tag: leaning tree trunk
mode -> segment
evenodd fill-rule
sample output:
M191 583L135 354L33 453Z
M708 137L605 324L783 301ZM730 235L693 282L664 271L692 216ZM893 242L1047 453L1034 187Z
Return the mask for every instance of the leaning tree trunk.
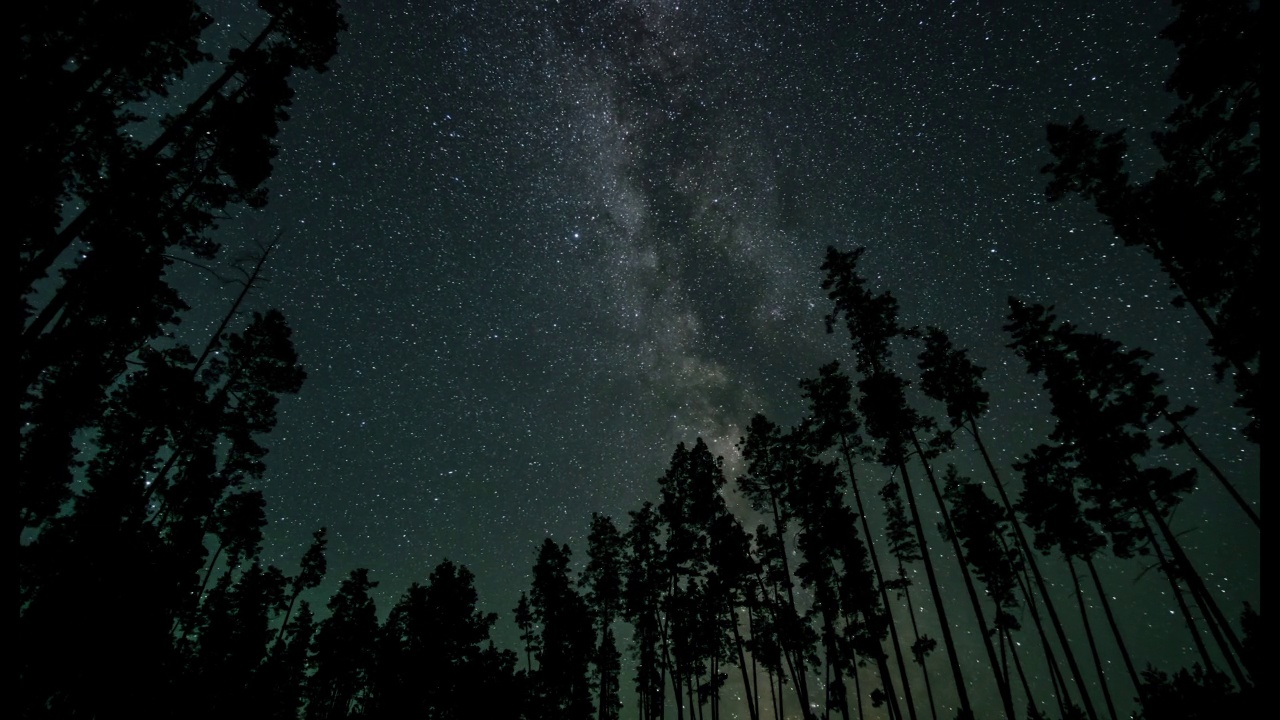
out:
M965 681L960 665L950 624L948 620L939 585L933 565L914 493L912 489L905 461L900 461L899 468L915 531L932 596L938 615L940 627L956 687L961 713L972 716L972 711Z
M910 720L918 720L907 672L907 668L892 611L881 567L860 492L848 440L842 432L840 438L841 451L845 462L867 546L868 554L871 559L877 585L888 623L888 627L898 666L902 689ZM879 652L877 659L877 665L888 701L892 717L901 717L901 713L883 652Z
M1097 720L1097 715L1082 674L1068 640L1066 633L1048 590L1041 569L1021 524L1017 521L1013 506L978 431L976 419L971 416L969 420L969 428L1003 504L1011 519L1020 548L1035 581L1039 596L1044 604L1073 678L1085 712L1091 720ZM1040 629L1047 652L1051 652L1043 638L1043 631L1038 620L1038 615L1033 602L1027 602Z
M1195 621L1183 597L1183 589L1179 584L1176 570L1166 557L1165 552L1156 539L1145 513L1139 512L1138 515L1145 528L1148 541L1156 555L1160 568L1170 583L1173 594L1194 643L1203 663L1206 671L1213 671L1215 667L1204 643Z
M1140 703L1144 701L1144 686L1141 682L1122 634L1113 614L1109 600L1101 582L1101 580L1092 556L1086 556L1083 560L1090 573L1095 590L1103 609L1110 628Z
M1149 502L1147 511L1152 517L1169 547L1174 563L1174 571L1185 579L1193 597L1200 609L1207 625L1228 666L1235 677L1239 687L1247 687L1250 683L1235 657L1244 657L1243 648L1219 607L1206 587L1176 538L1153 502Z
M929 673L925 663L925 654L920 654L915 658L921 667L930 708L932 720L938 720L936 704ZM908 607L912 629L916 642L920 641L920 634L914 607L911 601L908 588L903 585L902 590L905 603ZM905 578L905 571L900 562L899 567L900 575Z
M928 481L939 507L946 533L950 540L965 583L967 593L974 611L1005 710L1006 716L1009 720L1014 720L1016 715L1009 686L1000 669L1000 665L991 640L991 635L966 559L962 550L959 538L952 525L949 512L943 500L942 494L930 465L918 440L913 433L912 442L925 470Z
M1235 487L1220 470L1202 451L1183 427L1168 411L1164 410L1161 414L1171 425L1179 442L1186 445L1207 469L1212 473L1229 495L1250 519L1256 527L1260 528L1260 517L1244 499Z
M1070 573L1076 598L1078 604L1084 630L1088 640L1099 683L1109 715L1114 720L1118 720L1114 704L1106 678L1106 673L1101 660L1097 645L1095 636L1091 628L1085 602L1071 554L1064 554Z

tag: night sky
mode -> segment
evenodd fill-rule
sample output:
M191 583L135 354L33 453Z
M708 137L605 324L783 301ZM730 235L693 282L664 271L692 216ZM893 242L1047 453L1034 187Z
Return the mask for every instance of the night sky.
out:
M734 445L755 412L791 425L803 410L797 382L834 358L853 366L846 335L826 335L820 266L826 246L867 247L863 272L901 301L904 323L941 326L985 368L993 402L984 430L1003 470L1048 434L1047 402L1001 332L1009 294L1057 306L1059 317L1151 351L1172 401L1202 407L1189 428L1252 500L1258 497L1257 449L1239 438L1230 387L1214 383L1204 331L1191 312L1172 308L1166 279L1141 249L1123 247L1083 201L1044 202L1045 125L1083 115L1100 128L1130 126L1137 176L1153 162L1147 139L1173 105L1162 88L1176 54L1157 34L1175 12L1162 2L933 2L781 3L654 0L591 3L505 1L427 9L442 3L350 2L343 9L350 26L328 73L298 77L292 117L281 132L269 207L237 214L218 235L230 250L286 232L252 305L284 310L309 377L301 395L285 401L268 460L269 559L292 571L317 526L329 526L330 588L353 567L371 567L382 612L445 557L474 570L484 608L501 613L499 644L516 647L509 616L545 536L569 543L581 561L592 510L618 519L652 499L677 442L704 438L734 478L742 468ZM1206 474L1173 523L1229 615L1259 598L1258 534ZM1172 670L1195 661L1164 580L1142 562L1101 560L1136 658ZM210 3L223 38L251 37L263 23L251 6ZM967 603L952 606L967 663L986 667ZM182 280L216 317L227 289L186 276ZM945 588L962 600L958 574L950 557L937 559ZM973 671L975 703L998 703L992 682ZM1114 657L1111 684L1127 702L1132 689ZM941 650L930 662L945 696L950 680ZM980 478L972 456L958 451L948 459ZM910 378L917 347L895 356ZM933 621L922 574L915 595ZM197 338L210 324L199 316L185 327ZM755 525L741 498L729 504Z

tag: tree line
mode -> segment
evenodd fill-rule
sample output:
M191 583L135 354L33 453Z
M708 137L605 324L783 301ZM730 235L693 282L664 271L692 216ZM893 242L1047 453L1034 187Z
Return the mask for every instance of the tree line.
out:
M173 262L218 268L217 222L236 207L264 207L279 123L287 119L294 73L326 70L345 24L336 3L259 0L264 26L242 47L231 49L199 96L153 122L154 140L138 140L141 108L164 103L176 77L212 59L199 40L212 19L194 2L86 3L19 10L19 86L30 97L47 98L23 116L20 138L18 383L20 392L18 479L20 609L15 696L21 716L161 715L180 702L190 716L381 717L644 718L804 717L1116 719L1133 702L1146 720L1241 714L1257 694L1261 620L1249 605L1224 605L1169 522L1203 476L1232 499L1247 530L1229 536L1240 545L1257 544L1261 517L1193 436L1194 408L1176 403L1149 364L1152 355L1057 318L1052 307L1010 297L1003 341L1041 384L1054 421L1051 433L1008 468L998 467L983 440L991 434L983 370L939 328L904 324L893 292L872 286L862 270L865 250L829 248L820 270L830 306L826 330L847 334L850 354L798 382L806 410L792 427L758 414L737 444L744 470L733 479L703 441L677 445L652 501L620 518L592 514L583 563L550 537L537 546L530 586L511 611L521 646L502 650L490 639L498 615L481 611L471 571L446 559L380 618L368 569L353 570L318 614L310 599L326 575L326 530L320 527L293 573L263 561L265 444L281 395L299 392L306 378L280 310L246 313L243 306L279 235L239 269L241 289L204 345L180 343L173 329L190 307L164 277ZM1218 373L1248 416L1242 435L1256 445L1261 439L1260 11L1248 3L1185 0L1165 34L1180 50L1169 88L1181 101L1155 141L1164 163L1149 181L1133 182L1124 171L1124 135L1093 130L1084 120L1049 127L1049 199L1076 194L1093 203L1121 240L1148 250L1168 275L1176 304L1188 307L1206 327ZM1177 608L1171 620L1198 658L1190 669L1156 668L1131 655L1098 561L1105 556L1156 570ZM982 644L983 663L961 661L956 634L969 627ZM961 449L983 460L977 478L966 477L948 458ZM998 707L974 707L974 685L995 687ZM728 508L728 493L751 504L754 529ZM963 592L942 592L940 571L958 571ZM1175 447L1196 465L1172 467L1160 451ZM1116 647L1124 673L1107 672L1103 647ZM930 636L916 611L927 606L939 637Z

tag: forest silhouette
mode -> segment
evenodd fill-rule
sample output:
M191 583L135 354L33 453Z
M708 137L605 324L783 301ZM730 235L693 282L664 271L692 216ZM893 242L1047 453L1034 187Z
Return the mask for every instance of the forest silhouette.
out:
M242 311L275 242L242 267L241 290L203 346L179 342L173 328L192 308L165 277L174 262L216 267L218 218L236 206L265 212L279 125L287 120L296 75L327 70L346 24L335 1L259 0L266 22L247 43L215 59L201 49L200 36L213 21L194 1L174 0L136 10L121 3L28 4L19 12L19 91L33 102L18 117L19 336L19 616L15 694L20 717L147 716L309 718L624 718L817 717L1117 719L1130 706L1144 720L1250 716L1258 700L1261 619L1255 609L1210 587L1169 520L1191 493L1224 493L1239 511L1230 543L1258 544L1261 516L1188 429L1193 413L1151 368L1151 354L1073 324L1031 299L1010 298L1003 343L1037 380L1053 420L1052 432L1010 467L999 467L983 443L993 418L981 368L941 330L902 318L891 288L875 287L862 270L866 250L830 248L814 276L830 300L825 330L846 336L850 353L798 381L805 414L792 428L756 415L738 444L745 471L733 479L701 438L675 448L654 499L620 519L593 513L585 548L531 538L532 583L511 613L521 646L499 649L491 637L499 616L481 611L472 571L445 559L380 618L368 569L353 570L319 611L315 594L325 578L327 532L320 526L294 572L263 561L265 445L281 396L301 392L306 378L282 311ZM1248 416L1242 436L1261 445L1261 17L1256 2L1185 0L1164 35L1179 51L1167 88L1178 104L1154 142L1163 163L1141 183L1126 174L1124 131L1097 131L1083 120L1048 127L1048 200L1076 196L1093 205L1123 243L1145 249L1168 276L1172 301L1205 326L1220 386ZM1193 667L1172 669L1130 654L1108 592L1104 556L1134 570L1152 566L1178 610L1166 620L1196 652ZM195 98L163 117L144 118L187 70L216 60L223 68ZM953 450L978 453L983 476L965 478L948 459ZM982 663L962 660L955 634L969 629L982 641ZM965 592L942 593L937 570L945 564L960 572ZM998 705L975 708L970 690L994 686ZM941 637L922 633L916 610L928 605ZM750 504L754 529L730 509L727 494ZM1099 646L1116 647L1124 671L1108 670ZM1048 684L1027 677L1031 662L1047 670ZM134 135L143 120L155 127L149 142ZM1170 448L1196 464L1165 464Z

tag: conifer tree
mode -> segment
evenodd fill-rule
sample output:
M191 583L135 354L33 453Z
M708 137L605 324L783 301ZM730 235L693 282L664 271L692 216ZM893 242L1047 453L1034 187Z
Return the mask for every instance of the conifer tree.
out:
M857 384L862 395L857 403L866 421L868 433L882 443L878 459L885 465L897 468L903 483L932 596L937 612L959 702L961 717L972 717L972 711L952 632L929 550L906 463L911 445L922 461L927 476L933 476L915 433L922 420L906 403L905 392L906 383L888 367L892 341L909 333L897 323L897 300L888 292L873 296L856 267L866 248L843 253L830 246L822 268L827 275L822 284L835 306L826 319L827 332L833 332L838 319L844 318L858 369L863 377Z
M587 720L592 714L589 678L589 667L593 651L593 632L585 601L574 587L569 568L571 553L568 545L558 545L548 537L541 546L533 571L533 579L529 602L533 620L541 627L536 656L539 665L531 678L533 695L530 699L531 715L536 718L561 718L565 720Z
M918 364L921 369L921 390L928 396L943 403L952 428L964 430L972 439L982 458L1006 512L1014 518L1013 504L980 433L978 421L988 410L990 395L980 386L985 370L971 361L966 350L955 348L945 332L935 327L929 327L925 334L925 348L920 354ZM1090 718L1096 716L1090 696L1045 581L1040 567L1019 523L1012 522L1013 533L1038 590L1040 602L1044 605L1075 683L1085 711ZM1035 598L1028 591L1027 604L1045 650L1050 670L1056 679L1060 677L1053 651L1043 628Z
M286 578L278 568L255 562L235 578L230 568L221 577L200 608L187 670L192 694L204 700L193 705L190 711L193 717L215 718L247 714L253 711L257 701L251 690L262 681L261 675L269 660L274 636L271 623L284 610Z
M1189 305L1209 331L1211 349L1219 358L1219 379L1229 367L1233 372L1239 405L1250 413L1252 420L1243 431L1254 443L1261 441L1263 417L1261 366L1265 266L1262 260L1261 81L1264 34L1260 5L1246 0L1181 0L1179 16L1160 35L1178 46L1178 60L1165 86L1180 102L1166 120L1166 129L1152 134L1163 163L1146 182L1132 182L1124 168L1127 146L1123 130L1103 134L1079 117L1069 125L1049 124L1048 143L1056 159L1042 170L1053 175L1045 193L1051 201L1075 193L1092 202L1125 245L1144 247L1161 266L1176 291L1174 305Z
M836 361L819 368L819 377L800 381L800 385L809 404L809 412L800 425L807 435L807 441L820 453L828 449L834 450L843 462L854 498L856 514L861 524L881 606L898 667L902 693L907 707L908 718L916 718L914 699L906 669L906 658L892 614L888 593L894 581L885 579L876 550L876 544L869 525L867 509L863 501L860 474L855 471L854 457L867 451L860 434L859 421L852 408L852 382L841 370ZM897 708L898 694L893 688L881 639L874 643L859 644L858 652L874 658L892 715L900 715Z
M728 512L721 489L725 483L722 459L713 457L704 440L698 438L691 450L682 443L677 446L667 471L659 480L661 499L658 510L665 533L665 572L663 601L666 620L666 632L670 640L668 667L676 700L677 718L683 718L682 695L688 697L690 714L700 711L704 700L711 701L714 708L718 706L718 688L723 679L717 666L729 649L723 609L729 598L727 587L706 582L711 569L712 530L716 520ZM698 614L709 614L704 622Z
M937 648L937 640L920 632L915 609L910 596L911 581L906 569L911 564L921 559L918 544L901 497L901 486L895 482L888 482L881 488L880 495L884 503L886 519L885 536L889 552L897 561L897 573L895 578L884 583L885 589L893 589L899 593L907 607L914 639L910 647L913 658L921 667L932 718L937 719L937 709L926 659Z
M1120 344L1095 334L1078 332L1070 323L1055 324L1056 318L1044 306L1031 306L1011 297L1010 323L1006 327L1014 339L1011 345L1028 363L1028 372L1044 376L1057 422L1051 439L1058 443L1059 457L1082 481L1080 496L1087 517L1098 524L1111 540L1114 554L1126 558L1136 551L1154 551L1177 599L1181 598L1180 583L1185 583L1228 667L1241 685L1248 683L1236 659L1242 652L1239 641L1169 525L1166 518L1195 484L1196 472L1194 468L1176 474L1167 468L1140 463L1153 444L1148 429L1169 402L1159 391L1160 378L1143 367L1148 354L1140 349L1122 351ZM1195 640L1196 623L1189 609L1182 614ZM1202 648L1202 658L1208 667L1213 664Z
M622 610L623 618L633 626L631 650L636 663L634 679L638 705L638 717L645 720L663 717L667 638L660 607L665 581L663 553L661 543L660 517L651 502L645 502L639 511L630 511L630 523L626 536L625 576Z
M734 644L725 650L728 661L738 663L750 719L760 720L758 680L753 672L749 673L747 657L748 640L743 637L739 622L740 610L745 608L749 620L760 609L756 589L757 563L751 552L751 537L733 514L726 512L714 518L710 532L711 538L710 555L712 596L722 598L719 609L721 616L716 621L729 628Z
M513 619L520 632L519 638L523 646L526 658L526 675L531 676L533 672L533 654L537 644L537 636L534 626L532 612L526 592L522 591L516 607L513 611Z
M1034 449L1014 466L1023 474L1024 483L1018 506L1027 524L1035 531L1035 546L1047 555L1057 547L1068 566L1084 629L1106 704L1112 717L1116 713L1106 674L1103 670L1096 639L1090 624L1075 565L1075 560L1081 560L1092 569L1094 555L1106 545L1103 534L1089 522L1079 501L1076 478L1065 465L1062 449L1045 444ZM1142 693L1126 644L1118 626L1112 621L1111 629L1136 691ZM1109 603L1095 572L1097 594L1110 619Z
M297 720L304 700L311 647L316 628L314 617L309 604L304 600L298 605L298 609L291 619L284 623L251 695L257 699L257 711L270 720Z
M391 611L380 632L376 674L372 681L374 693L364 715L376 718L391 718L415 715L445 720L473 717L478 707L487 713L513 716L520 709L513 684L515 653L495 649L489 636L498 615L479 611L473 575L465 566L458 566L446 559L433 570L426 586L414 583Z
M329 616L320 623L315 637L313 659L315 671L307 680L305 713L307 720L337 720L360 715L368 708L372 680L375 670L378 629L377 611L370 593L378 584L369 579L368 569L360 568L351 572L328 603Z
M801 470L799 456L789 448L778 427L762 415L756 415L750 423L747 436L738 442L748 471L737 479L738 490L752 503L752 507L770 520L773 540L779 545L770 556L777 563L773 578L780 590L776 611L781 650L795 685L802 712L807 717L811 714L808 680L811 652L807 628L802 621L795 597L793 573L784 543L789 527L795 516L791 500Z
M1008 657L1011 656L1020 678L1026 701L1034 706L1036 701L1022 668L1012 633L1022 627L1015 613L1020 609L1016 593L1022 558L1011 537L1012 516L985 493L982 486L959 474L953 465L949 465L945 477L946 482L944 495L949 505L952 531L963 546L963 559L982 583L994 607L991 632L999 636L1002 674L1006 685L1011 685Z
M588 540L588 562L579 582L584 590L584 598L595 620L597 636L597 648L592 661L595 666L595 684L597 691L598 716L600 720L616 719L620 708L618 666L619 655L612 627L621 612L622 596L622 565L623 539L611 518L593 512Z

